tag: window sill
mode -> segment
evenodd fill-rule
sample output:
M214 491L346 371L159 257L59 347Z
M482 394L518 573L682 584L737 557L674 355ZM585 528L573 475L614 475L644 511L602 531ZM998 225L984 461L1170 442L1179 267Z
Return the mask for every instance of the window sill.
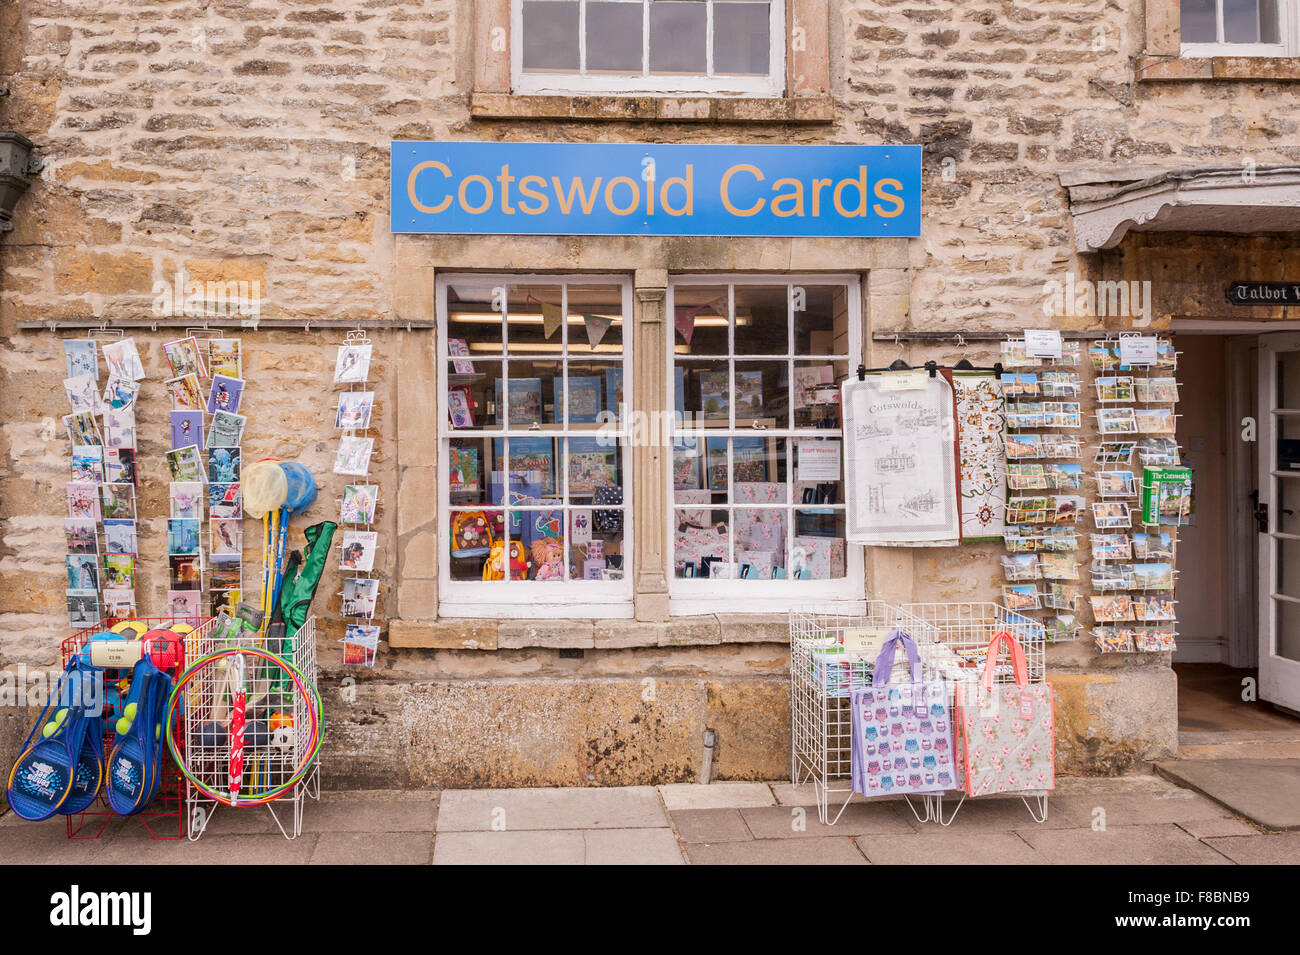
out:
M471 95L470 112L474 119L494 119L722 123L827 124L834 121L834 102L829 96L772 98L689 96L561 96L476 92Z
M1227 80L1300 81L1300 57L1231 57L1221 56L1202 58L1164 57L1145 56L1139 61L1137 75L1139 82Z

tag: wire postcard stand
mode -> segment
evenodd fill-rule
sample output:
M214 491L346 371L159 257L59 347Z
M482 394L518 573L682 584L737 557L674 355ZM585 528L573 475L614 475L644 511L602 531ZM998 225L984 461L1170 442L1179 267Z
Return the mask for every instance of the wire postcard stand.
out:
M871 684L873 663L844 653L846 631L901 629L915 640L925 674L932 671L931 656L939 650L935 628L907 610L879 601L869 601L862 615L792 611L790 615L792 748L791 781L797 787L813 782L820 823L835 825L852 798L852 740L850 690ZM908 804L919 821L927 821L929 805L920 813L908 797ZM906 668L895 663L894 679L911 680ZM832 817L833 802L839 804Z
M1030 684L1045 683L1045 628L1041 621L1011 610L997 602L906 603L901 609L923 621L939 645L928 654L922 653L925 679L942 679L949 684L950 713L954 708L957 683L963 683L973 688L982 675L989 644L997 633L1004 631L1012 635L1024 650ZM946 794L926 796L928 819L949 826L967 798L964 792L945 820L943 813ZM1044 822L1047 815L1047 791L1018 793L1036 822ZM1013 669L1009 659L996 665L994 682L1002 684L1015 682Z
M244 733L243 787L251 796L286 784L309 751L307 727L311 716L309 703L291 682L283 681L283 671L265 661L246 656L246 681L249 717ZM201 669L184 691L183 737L188 771L211 789L226 790L230 773L230 747L223 721L229 718L231 707L230 669L224 660ZM279 800L265 804L281 833L289 840L301 835L303 809L306 798L320 799L320 764L318 758L304 779ZM278 654L290 661L314 687L317 681L316 618L312 614ZM186 658L193 661L214 652L239 647L266 651L264 636L256 634L230 639L214 639L212 628L203 628L186 637ZM191 842L202 836L218 804L187 782L186 804Z

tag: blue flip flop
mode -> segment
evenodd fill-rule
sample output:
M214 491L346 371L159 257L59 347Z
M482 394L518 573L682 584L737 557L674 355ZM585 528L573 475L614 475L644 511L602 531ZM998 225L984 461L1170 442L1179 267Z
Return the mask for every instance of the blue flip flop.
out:
M159 695L165 701L170 691L170 680L145 656L133 668L130 689L115 729L115 737L107 758L107 779L106 794L111 808L119 815L131 815L139 812L151 802L157 789L157 766L162 744L158 728Z
M86 667L75 656L67 665L55 693L42 711L10 773L6 793L8 803L18 817L31 821L41 821L57 814L75 793L78 800L85 798L84 790L94 782L94 748L86 745L86 735L100 724L98 719L88 718L88 700L97 700L97 694L82 692L85 680L94 679L93 668ZM91 754L90 761L85 757L88 748ZM54 707L53 717L46 720ZM40 740L32 742L39 732Z

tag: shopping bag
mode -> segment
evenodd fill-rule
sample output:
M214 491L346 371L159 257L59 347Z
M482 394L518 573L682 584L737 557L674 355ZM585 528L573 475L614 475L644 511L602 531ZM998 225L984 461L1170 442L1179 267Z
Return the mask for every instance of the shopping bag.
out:
M851 770L853 790L865 796L936 793L955 787L948 685L942 680L923 682L920 658L914 639L900 630L893 630L875 660L871 686L854 688L850 694L851 718ZM911 682L889 683L897 647L901 646L907 654L911 675Z
M980 682L956 684L955 719L957 770L962 789L969 796L1022 792L1039 792L1054 789L1054 704L1050 683L1029 684L1025 651L1009 632L998 632L989 644ZM1010 648L1015 684L994 684L994 673L1000 646L1005 642Z

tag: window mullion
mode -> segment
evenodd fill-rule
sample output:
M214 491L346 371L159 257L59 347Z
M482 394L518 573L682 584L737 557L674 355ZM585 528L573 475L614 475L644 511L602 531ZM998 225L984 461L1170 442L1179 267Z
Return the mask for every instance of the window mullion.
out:
M583 76L587 75L587 61L586 26L587 0L580 0L579 5L578 41L579 51L579 74Z
M643 0L642 5L643 20L642 33L643 44L642 55L642 66L641 77L648 77L650 73L649 69L650 51L650 0Z
M706 75L711 78L714 76L714 0L707 0L706 7Z

